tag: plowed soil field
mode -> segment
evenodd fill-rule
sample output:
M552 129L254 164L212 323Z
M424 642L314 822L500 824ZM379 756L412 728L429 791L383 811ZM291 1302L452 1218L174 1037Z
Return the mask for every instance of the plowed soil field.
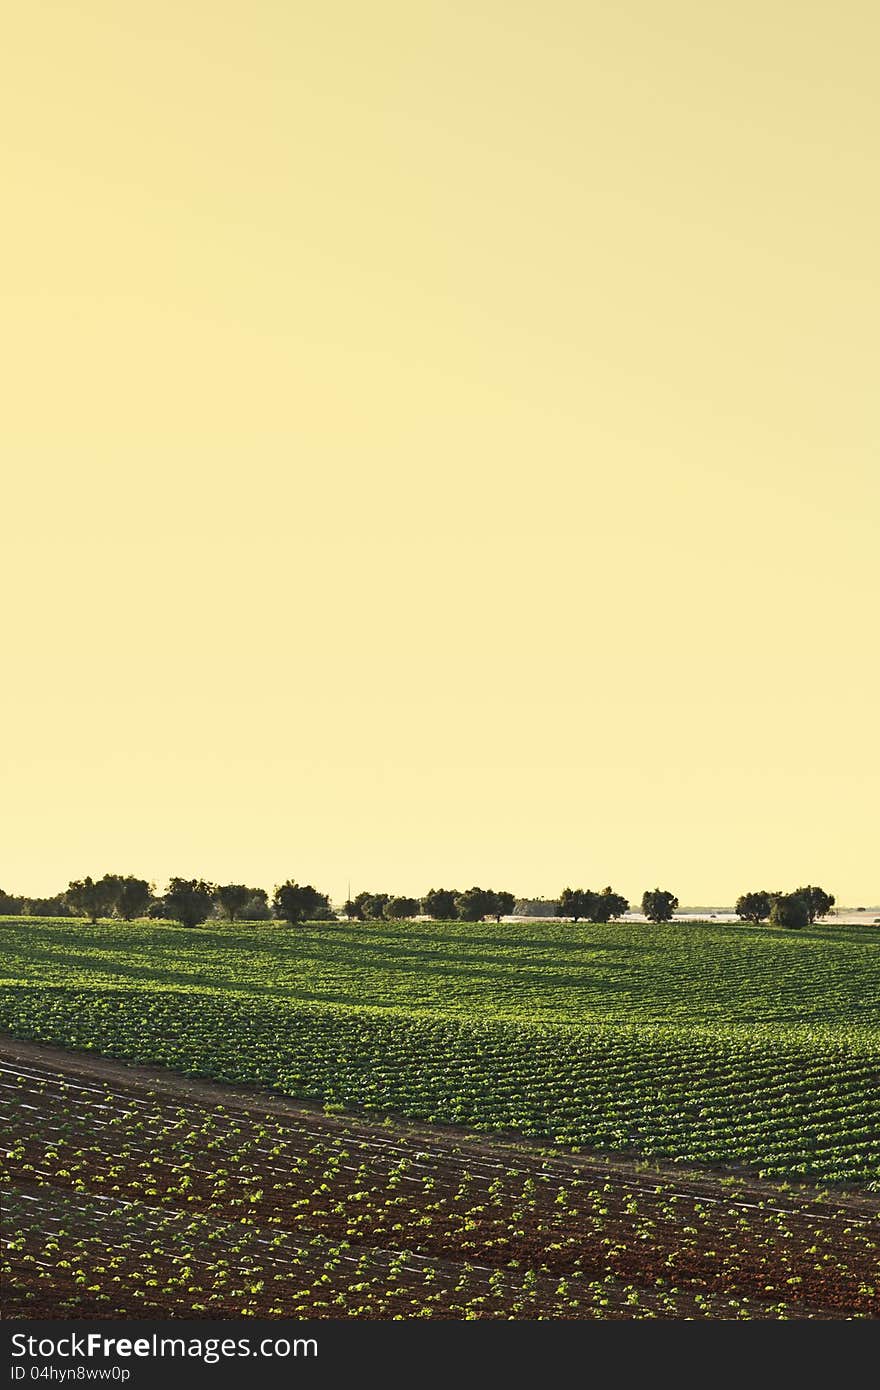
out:
M198 1081L165 1071L8 1039L0 1041L0 1116L2 1120L2 1305L4 1318L40 1317L603 1318L876 1318L880 1313L880 1197L778 1187L752 1179L657 1168L439 1129L328 1114L273 1093Z

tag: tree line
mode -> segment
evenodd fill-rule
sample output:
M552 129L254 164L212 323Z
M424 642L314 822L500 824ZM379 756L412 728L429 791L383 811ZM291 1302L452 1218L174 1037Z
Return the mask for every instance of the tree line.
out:
M313 886L290 879L275 888L271 901L266 890L235 883L219 885L200 879L172 878L163 894L157 896L154 884L132 875L106 874L100 880L89 877L71 881L64 893L51 898L16 898L0 889L0 915L58 916L85 917L92 922L112 916L128 921L141 918L170 919L192 928L210 919L233 921L281 920L293 925L307 921L335 920L337 916L328 897ZM515 912L517 900L512 892L472 887L466 890L432 888L422 898L364 891L346 901L341 911L351 921L406 920L422 915L436 921L500 919ZM809 885L790 892L752 891L739 896L734 909L741 920L791 929L801 928L828 914L836 899L820 887ZM628 900L609 886L599 890L565 887L557 899L546 902L547 915L604 924L631 910ZM679 906L679 898L667 889L645 890L640 903L642 914L653 923L669 922Z
M59 916L84 917L92 922L112 916L128 921L140 918L169 919L193 927L212 918L230 921L281 920L293 924L305 921L337 920L328 896L311 885L289 880L275 888L271 901L265 889L239 884L216 885L201 879L172 878L164 894L156 895L154 884L131 875L105 874L100 880L89 877L71 881L63 894L41 899L16 898L0 890L0 915ZM498 920L514 911L516 900L512 893L474 887L463 892L441 889L431 890L422 898L363 891L345 903L342 911L349 920L401 920L424 914L438 920L478 921L490 916Z
M292 923L305 920L336 919L328 897L309 885L300 885L290 880L276 888L271 901L265 889L239 884L216 885L201 879L171 878L165 893L157 895L153 883L132 875L106 874L100 879L88 877L70 882L65 892L48 899L15 898L0 890L0 915L60 916L84 917L94 923L100 918L116 917L128 921L144 918L175 920L188 927L196 926L212 917L229 921L282 919Z
M421 915L440 921L447 920L479 921L488 917L500 921L501 917L513 913L516 903L515 895L511 892L486 889L475 886L463 892L456 889L432 889L422 898L363 892L345 902L343 910L349 920L408 919Z

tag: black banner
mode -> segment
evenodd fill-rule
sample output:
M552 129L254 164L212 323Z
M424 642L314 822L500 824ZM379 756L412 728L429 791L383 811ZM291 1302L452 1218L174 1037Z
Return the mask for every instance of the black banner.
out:
M831 1323L594 1321L576 1322L325 1321L293 1322L244 1320L233 1321L13 1321L0 1324L5 1366L1 1381L8 1386L94 1385L125 1386L135 1390L183 1386L190 1390L225 1385L229 1379L249 1389L321 1382L327 1374L351 1373L393 1379L430 1367L441 1375L463 1376L469 1372L539 1376L575 1374L580 1382L607 1373L610 1357L616 1374L635 1375L653 1365L653 1374L666 1368L680 1378L695 1357L724 1356L726 1367L774 1349L785 1356L789 1371L799 1353L816 1369L817 1358L876 1353L876 1325Z

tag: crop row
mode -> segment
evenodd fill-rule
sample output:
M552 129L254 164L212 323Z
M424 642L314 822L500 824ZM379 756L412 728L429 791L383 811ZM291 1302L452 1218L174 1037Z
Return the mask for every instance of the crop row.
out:
M517 1132L577 1148L634 1152L650 1158L709 1165L741 1164L764 1176L880 1188L880 1055L865 1047L781 1039L704 1036L701 1032L477 1022L383 1010L300 1006L276 999L193 993L7 986L0 988L0 1027L18 1036L166 1066L185 1073L265 1087L337 1107L365 1107L429 1122Z
M880 932L852 927L815 927L804 933L703 924L446 923L311 923L292 931L275 924L209 925L193 930L154 924L59 922L0 918L5 978L21 983L146 988L182 988L356 1006L366 1000L379 1007L440 1013L468 1020L477 1008L481 1017L522 1021L691 1026L695 1023L746 1036L754 1029L838 1038L849 1045L860 1037L877 1041L880 988Z
M876 1274L880 1253L876 1202L863 1198L813 1200L764 1187L693 1184L644 1171L592 1167L560 1155L472 1144L309 1114L246 1113L5 1064L0 1071L0 1111L7 1148L3 1164L5 1250L3 1275L22 1307L68 1315L117 1311L262 1315L473 1317L871 1317L880 1314Z

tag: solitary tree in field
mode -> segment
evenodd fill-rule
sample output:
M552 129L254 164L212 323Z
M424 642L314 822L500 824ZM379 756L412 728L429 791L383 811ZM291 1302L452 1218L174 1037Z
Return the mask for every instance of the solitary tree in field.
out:
M765 890L758 890L743 894L737 900L735 906L735 912L744 921L749 921L756 925L766 920L770 915L774 895Z
M273 897L273 908L277 916L292 925L329 916L330 912L329 898L319 892L311 885L299 885L291 879L284 884L276 888Z
M452 920L456 918L457 914L456 901L460 895L458 890L431 889L421 901L421 909L424 914L435 921Z
M111 914L115 905L117 890L115 876L105 875L101 880L95 881L90 877L69 883L65 896L68 906L78 915L86 917L95 924L99 917L105 917Z
M667 890L658 889L648 890L643 894L641 906L643 914L652 922L661 923L670 921L679 905L679 901L677 897Z
M810 921L808 904L800 893L774 894L769 918L771 926L792 929L803 929Z
M234 922L254 895L255 891L242 884L229 884L216 887L215 899L223 914L230 922Z
M816 886L809 885L796 890L797 894L802 897L807 908L808 919L811 924L815 922L817 918L821 918L827 915L835 903L835 897Z
M395 896L390 898L384 907L384 915L386 919L397 920L413 918L419 914L420 905L419 900L411 897L401 896Z
M176 877L170 880L164 899L164 912L169 918L180 922L183 927L192 928L204 922L211 914L215 891L213 885L201 880L187 880Z
M606 886L601 892L593 895L592 909L590 915L593 922L604 923L622 916L629 908L629 902L625 897L613 891L610 886Z

